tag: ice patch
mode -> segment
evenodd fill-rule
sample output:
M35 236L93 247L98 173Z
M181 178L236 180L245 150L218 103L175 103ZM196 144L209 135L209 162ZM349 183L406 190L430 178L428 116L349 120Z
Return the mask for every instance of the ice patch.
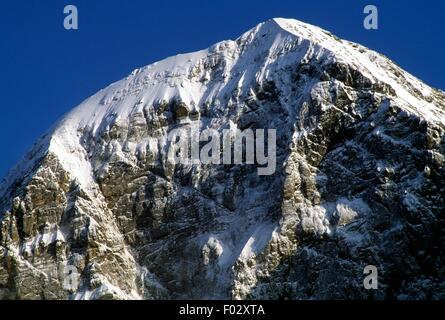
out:
M277 232L277 227L272 224L263 224L255 228L253 232L245 244L242 250L240 255L240 259L247 260L251 258L262 251L266 246L269 242L273 235L273 234Z

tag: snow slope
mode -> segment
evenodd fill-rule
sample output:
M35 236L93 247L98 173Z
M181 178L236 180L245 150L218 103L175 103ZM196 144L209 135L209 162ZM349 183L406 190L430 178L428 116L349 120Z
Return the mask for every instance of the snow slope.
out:
M91 166L86 159L86 154L79 142L80 136L79 131L88 128L97 135L117 121L126 121L131 114L142 112L145 107L161 101L167 101L175 98L197 108L205 101L218 99L234 86L238 86L240 90L254 79L267 79L278 67L314 57L322 61L336 60L351 65L371 79L382 81L392 87L396 92L401 106L409 112L419 114L430 121L445 123L444 110L426 101L433 94L433 90L419 80L400 69L382 55L356 44L338 38L318 27L292 19L275 18L260 24L247 32L234 41L222 41L205 50L174 56L133 71L128 77L113 84L87 99L67 115L44 137L24 160L8 174L0 190L0 197L15 179L31 169L33 161L47 151L57 154L68 172L76 173L76 177L87 190L93 182ZM206 74L200 73L206 61L216 60L220 54L224 60L223 81L206 82ZM280 66L275 65L277 58L290 46L294 46L287 55L279 60ZM266 53L266 58L259 67L256 59ZM413 87L419 91L420 95L413 94ZM399 76L395 77L393 70L397 70Z
M126 78L114 83L82 102L44 135L0 185L0 242L0 249L13 254L18 270L3 268L0 253L0 298L2 294L2 279L9 279L8 272L15 272L34 284L20 289L25 297L34 297L44 291L50 296L92 299L104 297L135 298L220 298L271 297L282 289L293 297L306 297L308 291L319 297L338 294L323 277L326 270L334 268L340 274L336 284L357 297L367 296L353 287L356 279L348 272L364 263L382 263L387 268L398 268L403 259L394 262L389 258L412 255L403 245L391 245L393 239L407 237L402 241L409 249L413 238L416 245L423 243L434 252L434 239L440 239L440 228L431 228L441 207L441 169L445 104L443 93L427 86L383 56L360 45L343 40L320 28L291 19L276 18L262 23L233 40L220 42L205 50L174 56L134 71ZM248 166L172 165L166 160L167 134L177 126L220 129L252 127L277 129L277 171L273 176L260 177ZM36 275L55 267L56 260L67 266L76 266L83 279L76 292L59 292L58 285L34 279ZM427 212L428 219L414 220ZM419 225L428 231L416 233ZM19 290L8 282L12 293ZM277 287L265 294L269 285ZM413 215L409 220L404 207ZM59 251L51 251L54 244Z

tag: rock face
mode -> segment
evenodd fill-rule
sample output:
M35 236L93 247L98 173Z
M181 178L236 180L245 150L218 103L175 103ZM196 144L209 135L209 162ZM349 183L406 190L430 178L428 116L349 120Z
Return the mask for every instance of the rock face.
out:
M395 299L445 299L444 223L445 203L445 93L429 87L402 70L385 57L361 46L338 38L319 28L293 20L273 19L257 26L234 41L224 41L202 51L173 57L135 71L128 77L102 90L75 109L38 141L32 150L0 184L0 299L247 299ZM273 175L258 176L255 165L179 164L170 162L168 134L175 128L216 129L276 129L276 171ZM372 264L378 268L378 290L367 290L363 288L364 267Z

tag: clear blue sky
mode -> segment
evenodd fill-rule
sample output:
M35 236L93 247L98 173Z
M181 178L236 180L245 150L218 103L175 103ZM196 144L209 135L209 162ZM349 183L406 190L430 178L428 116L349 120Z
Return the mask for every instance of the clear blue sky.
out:
M445 45L444 34L445 2L436 0L410 1L376 1L346 0L342 1L292 0L255 1L247 0L218 1L214 0L201 1L83 0L1 0L0 5L0 105L1 111L0 134L0 178L10 169L45 131L65 113L98 90L130 73L134 69L171 55L203 49L220 40L233 39L258 23L273 17L295 18L327 29L340 37L361 43L390 57L405 69L434 87L445 89ZM379 10L379 31L367 31L362 27L363 9L366 4L375 4ZM63 27L63 7L69 4L76 4L79 10L79 31L66 31Z

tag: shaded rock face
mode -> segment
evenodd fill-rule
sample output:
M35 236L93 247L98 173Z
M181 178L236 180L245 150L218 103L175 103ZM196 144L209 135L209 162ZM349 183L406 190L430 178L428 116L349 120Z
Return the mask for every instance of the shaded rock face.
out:
M336 38L323 30L291 20L278 19L261 24L234 41L221 43L184 61L184 70L169 65L138 70L116 87L107 88L66 118L56 129L44 137L3 183L0 193L0 298L5 299L285 299L413 299L445 299L444 254L445 171L444 166L445 94L424 85L381 56L360 46ZM224 130L233 127L240 129L277 129L276 172L268 176L258 176L256 165L174 164L167 156L170 144L167 135L176 128ZM363 270L366 265L375 265L379 271L378 290L365 290ZM357 63L364 57L377 67L373 72ZM381 69L388 73L388 80L374 75ZM150 98L160 89L168 86L162 97ZM329 47L331 42L346 54L338 53ZM82 109L91 109L85 120Z

